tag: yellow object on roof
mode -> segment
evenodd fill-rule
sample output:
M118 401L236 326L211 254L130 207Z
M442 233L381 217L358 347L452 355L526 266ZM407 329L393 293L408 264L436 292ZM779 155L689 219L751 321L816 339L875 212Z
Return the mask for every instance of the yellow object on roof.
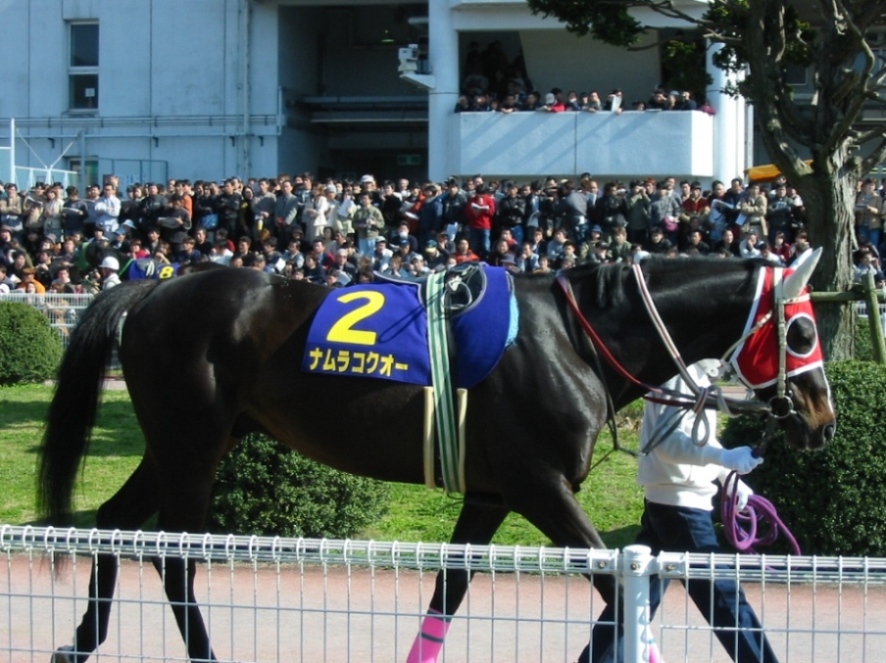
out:
M773 181L782 173L775 164L765 164L767 165L754 166L746 169L745 172L746 179L750 182L764 183ZM811 167L812 162L811 159L804 162Z

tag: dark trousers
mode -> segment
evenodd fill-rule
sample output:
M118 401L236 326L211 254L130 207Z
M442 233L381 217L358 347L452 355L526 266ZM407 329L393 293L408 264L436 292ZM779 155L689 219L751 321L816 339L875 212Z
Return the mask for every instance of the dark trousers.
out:
M690 597L708 622L714 629L714 633L733 660L739 663L777 663L777 659L763 631L758 618L735 580L727 579L707 580L694 579L683 582ZM656 555L663 550L700 553L723 553L717 541L710 512L697 509L668 506L646 501L641 530L635 543L649 546ZM582 653L578 663L621 663L624 654L623 631L620 605L617 628L611 625L615 620L616 610L612 604L608 604L598 619L593 629L590 648ZM651 617L655 615L668 584L657 576L652 576L650 590Z

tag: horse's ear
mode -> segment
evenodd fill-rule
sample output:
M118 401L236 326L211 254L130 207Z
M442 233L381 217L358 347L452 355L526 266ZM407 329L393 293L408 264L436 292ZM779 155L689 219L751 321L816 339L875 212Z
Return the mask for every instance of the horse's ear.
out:
M808 257L799 264L794 272L785 280L782 290L782 296L784 300L789 300L799 296L808 282L821 256L822 248L818 247Z

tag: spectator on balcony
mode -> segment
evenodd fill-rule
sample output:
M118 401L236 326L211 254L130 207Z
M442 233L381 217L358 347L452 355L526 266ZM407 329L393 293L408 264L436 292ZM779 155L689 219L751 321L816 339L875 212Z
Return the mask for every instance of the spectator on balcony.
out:
M582 110L589 112L597 112L602 110L603 106L598 91L592 90L587 95L587 99L582 101Z
M566 111L581 111L581 102L578 95L577 91L573 90L569 90L564 101L563 101Z
M564 112L566 109L565 104L557 98L556 94L552 91L545 95L544 104L538 110L546 112L555 113Z
M509 114L519 110L517 99L514 94L508 93L503 99L497 110L502 113Z
M651 97L646 103L646 110L668 110L669 107L667 97L663 89L657 88L654 91Z
M613 112L619 114L624 110L623 105L624 104L623 93L621 89L615 88L607 96L607 98L603 105L603 111Z
M685 90L680 93L679 101L675 108L677 110L689 111L697 109L697 104L692 98L690 91Z
M542 110L542 105L540 101L540 96L538 91L532 91L527 94L526 99L522 107L522 111L535 111Z
M475 96L471 111L477 112L490 112L494 110L493 103L493 99L489 94L482 93Z
M465 94L460 94L455 105L454 110L455 113L469 112L471 109L471 103L469 97Z
M680 100L681 102L680 92L676 90L671 90L667 96L667 106L666 110L679 110Z

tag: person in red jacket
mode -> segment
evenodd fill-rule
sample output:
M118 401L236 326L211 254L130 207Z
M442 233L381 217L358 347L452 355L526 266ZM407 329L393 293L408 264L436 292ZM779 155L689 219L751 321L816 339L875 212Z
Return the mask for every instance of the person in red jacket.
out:
M493 219L496 212L496 203L485 183L478 186L473 196L468 200L465 210L468 222L470 245L477 253L481 259L485 259L491 249L491 236Z

